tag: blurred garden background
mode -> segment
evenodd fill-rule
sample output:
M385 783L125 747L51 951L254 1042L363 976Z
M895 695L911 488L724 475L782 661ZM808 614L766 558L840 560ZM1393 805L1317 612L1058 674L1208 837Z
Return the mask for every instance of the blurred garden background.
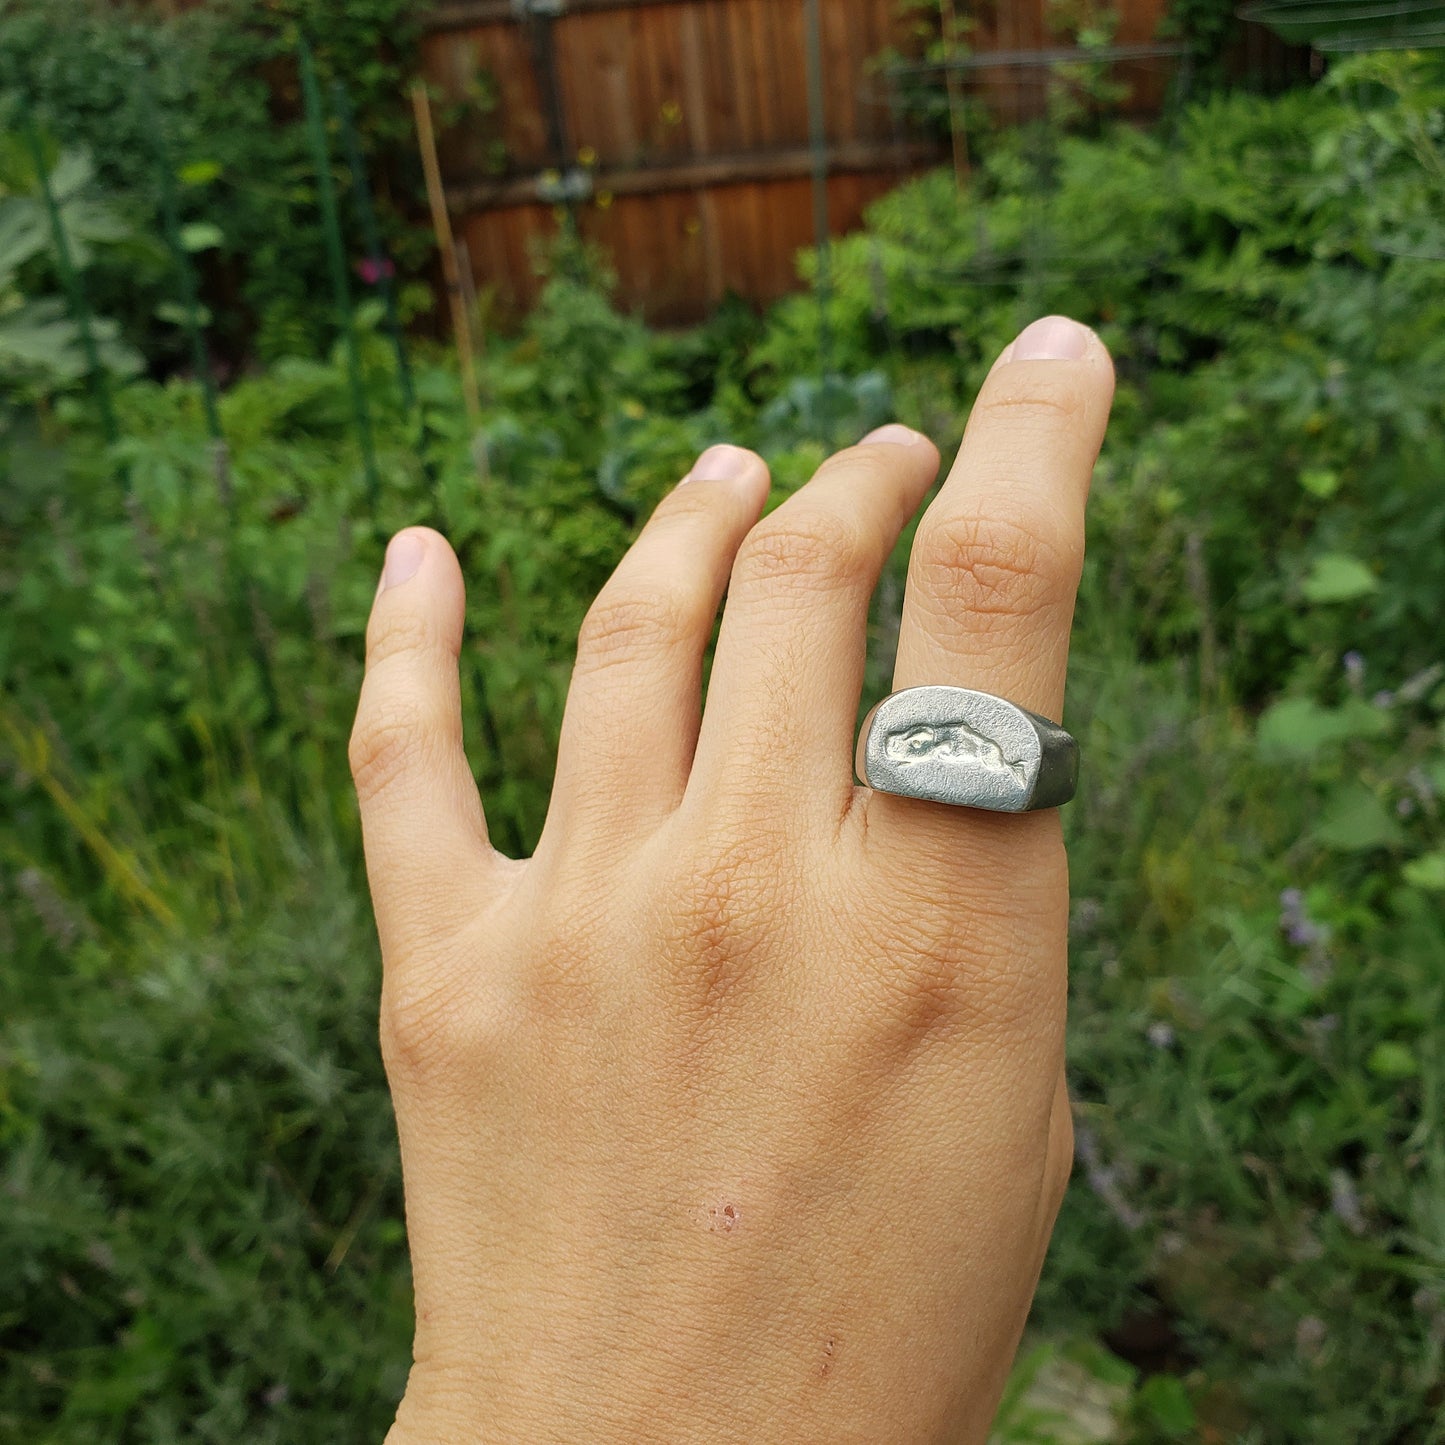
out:
M385 536L424 520L452 538L471 583L463 669L469 744L499 845L524 855L540 831L577 622L645 515L706 445L724 438L761 450L784 497L831 451L896 416L952 449L992 357L1033 316L1061 310L1095 325L1117 357L1119 398L1097 477L1066 722L1081 739L1088 772L1066 819L1073 865L1071 1066L1078 1163L996 1440L1424 1445L1445 1440L1445 139L1445 5L1334 0L1149 5L1039 0L1030 8L893 0L861 41L836 0L424 4L421 0L234 0L128 8L79 0L0 3L0 1397L0 1443L381 1441L407 1372L411 1309L395 1142L375 1036L378 965L344 753ZM691 115L686 46L648 82L647 114L606 154L578 107L627 75L578 25L742 25L787 12L800 44L766 47L803 132L744 163ZM888 688L907 538L876 596L866 708ZM702 85L753 94L699 47ZM830 130L852 104L857 135Z

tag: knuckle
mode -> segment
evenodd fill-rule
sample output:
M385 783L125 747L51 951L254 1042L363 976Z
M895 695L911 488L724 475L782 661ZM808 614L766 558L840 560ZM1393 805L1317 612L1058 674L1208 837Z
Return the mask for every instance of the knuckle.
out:
M384 975L379 1014L379 1032L384 1064L392 1081L418 1082L455 1075L464 1070L489 1077L499 1077L513 1059L526 1052L534 1020L530 998L505 978L506 958L493 957L485 974L468 965L459 946L431 951L425 961L414 959L401 969L391 968Z
M822 462L814 475L813 484L824 481L845 491L861 490L866 487L879 487L881 474L887 474L887 459L896 453L901 454L902 448L888 448L880 454L880 449L850 448L834 454Z
M599 672L614 664L638 658L655 657L680 645L700 629L699 609L678 593L661 589L643 593L603 590L585 616L578 633L577 666L583 672Z
M455 986L440 978L416 978L403 983L388 982L382 993L380 1016L380 1040L384 1064L390 1077L414 1080L427 1077L472 1057L478 1040L470 1018L460 1005Z
M424 731L424 719L416 704L403 698L391 698L358 713L348 744L348 759L357 794L364 801L381 793L414 762Z
M702 485L680 485L673 488L658 504L646 526L649 531L665 530L677 527L714 526L719 520L719 504L732 494L731 488Z
M886 992L882 1016L910 1043L954 1033L968 1013L966 944L959 929L945 920L936 920L931 927L923 923L898 927L882 954L890 963L881 983Z
M1029 424L1037 421L1072 422L1083 416L1090 407L1094 391L1088 377L1072 367L1051 368L1046 372L1023 376L1013 373L998 375L980 405L985 413L1011 424Z
M1082 570L1082 545L1058 535L1059 531L1037 520L956 512L925 520L911 557L911 580L922 594L964 614L1026 618L1070 604Z
M741 547L733 571L733 588L830 590L859 576L867 569L871 549L857 524L837 512L820 509L788 515L782 508L767 521L754 528Z
M398 654L425 651L436 644L430 622L416 610L403 607L392 608L378 607L373 612L368 628L367 647L368 665L372 666Z
M1039 972L1027 966L1014 939L992 918L980 899L969 917L922 907L908 916L896 916L886 929L875 935L872 953L886 965L874 971L873 1009L906 1048L940 1040L966 1040L1009 1052L1036 1039L1050 1004Z
M755 845L741 840L713 846L704 857L692 859L682 882L674 890L669 916L666 956L684 960L689 978L699 987L706 1006L720 1002L731 990L748 963L763 948L774 930L769 921L784 916L777 905L775 884L769 882L769 869L760 866Z
M518 996L528 1015L548 1026L584 1023L602 1016L604 1000L615 980L616 961L630 957L629 946L601 900L591 895L554 900L533 919L526 959L518 969Z

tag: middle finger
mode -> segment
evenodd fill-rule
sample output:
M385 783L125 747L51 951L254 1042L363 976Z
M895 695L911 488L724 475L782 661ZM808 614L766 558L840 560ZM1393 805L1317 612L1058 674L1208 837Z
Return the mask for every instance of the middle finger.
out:
M897 425L883 428L824 463L814 478L750 531L734 563L688 794L697 799L749 793L787 794L840 818L852 799L851 747L862 683L869 601L886 559L938 473L939 453L923 435Z

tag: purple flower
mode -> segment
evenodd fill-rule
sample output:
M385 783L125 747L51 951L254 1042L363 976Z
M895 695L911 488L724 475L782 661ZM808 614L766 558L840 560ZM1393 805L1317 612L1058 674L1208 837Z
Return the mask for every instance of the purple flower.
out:
M1395 701L1395 694L1389 690L1379 690L1372 698L1373 705L1383 710L1387 710L1393 706Z
M1279 897L1280 907L1279 925L1290 944L1298 948L1317 949L1328 941L1331 935L1328 927L1311 918L1306 909L1302 890L1292 887L1282 891Z
M365 284L372 286L378 285L383 278L392 278L395 274L395 264L389 259L383 258L367 257L354 262L356 273Z
M1365 667L1364 659L1361 653L1352 649L1343 656L1342 663L1349 685L1354 689L1358 690L1362 684Z

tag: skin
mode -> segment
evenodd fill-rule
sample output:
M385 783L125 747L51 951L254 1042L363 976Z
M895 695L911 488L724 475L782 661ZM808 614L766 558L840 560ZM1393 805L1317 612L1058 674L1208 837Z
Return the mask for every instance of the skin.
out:
M765 520L766 466L752 452L714 447L658 508L592 607L580 632L547 825L532 859L510 860L494 850L463 748L457 661L463 626L463 576L442 536L413 528L393 540L367 634L367 668L351 748L384 967L380 1035L400 1136L417 1312L413 1370L387 1445L736 1442L896 1445L984 1441L1014 1356L1073 1159L1064 1072L1067 871L1058 814L999 815L896 797L855 785L851 770L869 598L890 549L936 479L940 458L929 440L898 427L836 455ZM1023 331L984 382L957 461L919 525L912 553L893 687L943 682L982 689L1059 718L1089 483L1113 394L1112 364L1096 336L1060 317ZM724 589L728 596L705 708L700 697L703 654Z

